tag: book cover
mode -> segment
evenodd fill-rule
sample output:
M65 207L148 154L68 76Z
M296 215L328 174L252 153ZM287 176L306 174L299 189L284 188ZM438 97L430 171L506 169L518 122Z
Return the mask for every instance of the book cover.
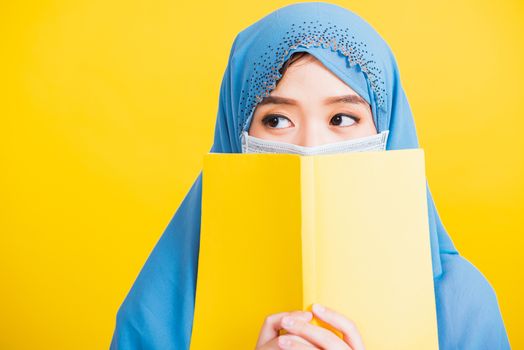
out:
M190 349L195 350L215 348L232 349L254 349L262 323L267 315L283 311L306 310L313 302L323 304L343 314L355 322L367 349L438 349L438 338L427 207L424 153L422 149L407 149L312 156L284 154L208 154L204 156L201 232L194 319Z

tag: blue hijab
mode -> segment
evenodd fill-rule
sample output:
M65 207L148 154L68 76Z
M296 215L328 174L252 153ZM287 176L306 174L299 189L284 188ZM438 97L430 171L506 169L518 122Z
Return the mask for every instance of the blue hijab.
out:
M210 151L220 153L241 153L241 131L248 130L255 107L274 87L280 76L279 69L292 53L302 51L312 54L370 104L377 131L390 130L387 146L389 150L419 147L413 116L402 86L395 57L387 44L369 24L351 11L333 4L318 2L290 4L269 14L239 33L233 42L220 90L219 108L215 128L214 142ZM148 258L117 314L116 325L110 349L188 349L192 328L199 247L201 211L202 177L201 171ZM459 254L443 226L426 181L431 248L437 311L439 342L441 349L510 349L509 344L495 292L481 272Z

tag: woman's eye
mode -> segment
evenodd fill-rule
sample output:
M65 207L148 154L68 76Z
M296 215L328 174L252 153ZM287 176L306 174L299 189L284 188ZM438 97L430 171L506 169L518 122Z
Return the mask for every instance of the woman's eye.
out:
M332 125L341 126L348 126L352 125L358 121L358 118L344 114L341 113L336 115L332 118L330 122Z
M287 118L283 116L275 115L269 115L262 119L263 124L272 128L284 128L288 127L292 125L291 121Z

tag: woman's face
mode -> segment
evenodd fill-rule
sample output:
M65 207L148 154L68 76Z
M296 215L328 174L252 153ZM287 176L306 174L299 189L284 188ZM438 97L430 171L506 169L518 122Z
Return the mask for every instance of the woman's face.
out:
M302 146L314 146L377 134L370 105L312 55L306 55L289 66L275 89L262 101L256 107L248 134L259 138L290 143Z

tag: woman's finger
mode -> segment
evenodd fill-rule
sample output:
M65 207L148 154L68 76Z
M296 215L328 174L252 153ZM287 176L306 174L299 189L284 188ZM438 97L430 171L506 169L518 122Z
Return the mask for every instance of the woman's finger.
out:
M349 345L332 332L322 327L311 324L302 320L302 319L288 315L283 317L281 323L282 327L288 331L288 332L301 337L312 343L319 348L333 350L349 350Z
M296 335L290 334L286 334L288 335L283 335L279 336L278 341L278 346L282 349L287 349L308 350L313 350L313 349L317 350L319 349L309 342L302 338Z
M312 313L308 311L294 311L290 312L283 312L269 315L265 319L262 326L256 346L257 348L261 346L271 340L279 336L279 330L282 329L281 324L281 319L285 316L294 316L308 322L312 319Z
M343 315L329 308L319 304L314 304L312 308L314 316L327 323L331 325L335 328L341 331L343 335L344 341L348 343L353 350L364 350L364 345L360 334L354 322L349 319Z

